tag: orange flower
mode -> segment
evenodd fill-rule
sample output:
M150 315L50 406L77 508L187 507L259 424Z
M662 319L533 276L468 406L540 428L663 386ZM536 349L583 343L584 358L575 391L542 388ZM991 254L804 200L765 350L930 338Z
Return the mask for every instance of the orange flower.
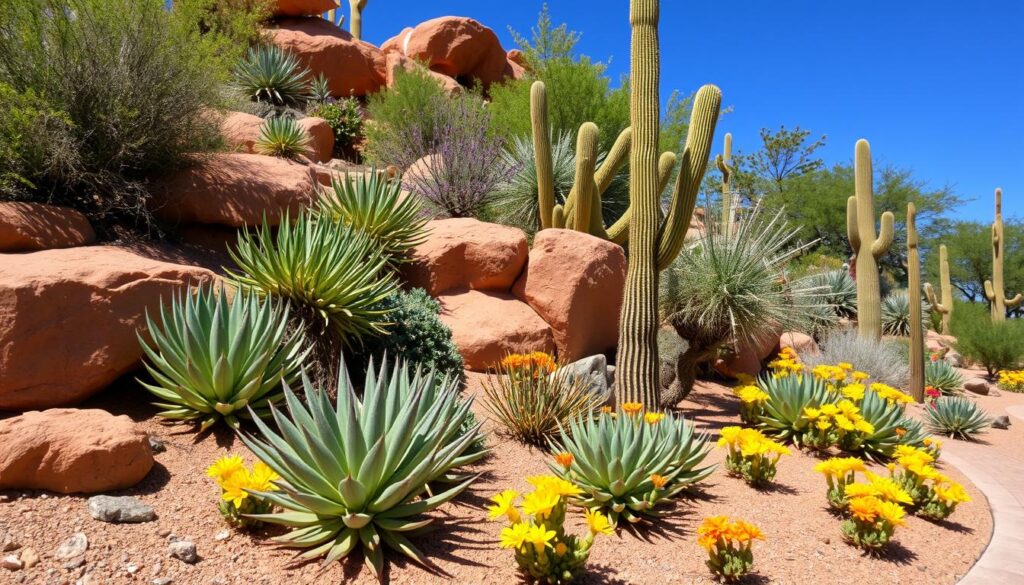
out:
M650 477L652 483L656 489L663 489L668 482L668 478L664 476L657 474L652 474Z
M554 456L555 461L560 465L567 470L570 468L574 460L574 456L570 453L566 452L562 452L555 455Z
M599 411L603 414L610 414L614 411L613 410L611 406L602 406Z
M636 414L640 413L643 409L643 404L636 402L627 402L622 404L622 410L626 413L630 415Z

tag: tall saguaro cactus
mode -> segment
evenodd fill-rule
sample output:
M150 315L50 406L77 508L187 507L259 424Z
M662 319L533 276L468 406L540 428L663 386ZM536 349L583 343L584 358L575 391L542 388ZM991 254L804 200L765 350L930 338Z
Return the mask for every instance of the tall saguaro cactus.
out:
M731 133L726 133L724 139L723 154L716 157L716 165L722 175L721 200L722 211L721 216L721 233L728 235L731 232L734 219L733 208L734 204L731 189L731 185L732 169L729 164L731 160L732 144L732 137Z
M940 245L939 252L940 286L940 297L936 297L931 284L925 284L925 289L929 303L933 311L940 314L942 322L941 333L946 336L951 334L950 322L954 306L948 259L948 253L945 245Z
M1001 189L997 188L995 192L995 219L992 225L992 233L991 237L993 256L992 279L984 282L985 294L990 303L992 322L1005 321L1007 308L1014 308L1021 304L1024 297L1019 293L1011 299L1005 298L1004 281L1004 265L1003 260L1005 248L1004 228L1001 209L1002 195Z
M351 12L350 34L357 40L361 39L362 31L362 12L366 5L368 0L349 0Z
M862 139L857 141L855 149L855 196L849 198L847 205L847 219L848 237L856 258L856 269L858 328L860 337L877 340L881 338L880 287L877 259L887 252L892 243L894 234L894 215L887 211L882 214L880 231L876 236L873 194L873 174L869 142Z
M911 201L907 206L907 257L908 291L910 307L910 393L919 402L924 400L924 335L922 309L920 263L919 240L916 228L916 211L915 206Z

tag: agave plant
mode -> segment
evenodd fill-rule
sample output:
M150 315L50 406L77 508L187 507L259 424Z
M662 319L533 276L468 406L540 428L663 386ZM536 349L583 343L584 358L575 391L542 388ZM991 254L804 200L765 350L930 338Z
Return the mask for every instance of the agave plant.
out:
M253 101L270 103L275 106L292 106L302 104L307 97L309 70L300 66L299 62L294 55L278 47L272 45L251 48L246 57L234 69L234 85Z
M929 429L934 433L947 435L953 438L969 440L975 435L984 432L991 424L991 418L970 399L962 397L943 396L930 403L925 410L925 421Z
M936 389L945 395L950 395L957 394L962 392L965 379L963 375L954 367L949 363L940 359L926 362L924 371L925 377L925 385Z
M321 73L321 74L313 78L310 83L309 90L310 99L317 103L327 103L332 97L329 85L329 81L326 76Z
M837 317L848 318L854 318L857 312L856 297L856 283L846 269L837 269L814 274L808 277L810 284L818 289L824 302L834 313Z
M908 420L905 415L905 407L897 403L891 403L870 389L866 389L862 400L859 405L862 417L873 426L874 431L863 438L861 449L866 457L879 462L890 456L898 444L916 444L923 440L923 436L918 438L914 428L920 429L920 425L915 426L906 424Z
M881 316L883 333L887 335L906 337L910 335L910 300L906 291L901 290L893 292L883 299L881 303ZM928 314L928 309L926 304L922 301L922 314Z
M384 270L386 259L381 250L373 244L368 235L341 222L314 221L308 214L301 213L293 224L286 213L275 233L266 221L254 234L244 229L239 232L237 250L229 251L239 271L227 270L228 276L242 288L254 288L263 294L289 299L293 309L323 325L345 343L385 333L387 310L381 302L398 289L393 276Z
M605 512L614 525L622 518L631 523L639 522L645 517L658 517L657 505L675 500L686 487L709 476L717 466L698 467L711 449L705 434L695 435L693 424L670 413L632 413L625 411L578 417L559 432L559 439L551 441L553 451L572 454L570 466L548 463L555 474L578 485L584 492L577 503L588 508L598 508Z
M343 223L367 234L375 245L387 256L389 265L394 266L407 260L408 251L425 240L427 219L421 212L420 198L403 195L401 179L389 179L373 169L369 174L348 174L340 178L332 178L332 191L324 194L321 199L318 211L319 217Z
M810 421L804 417L804 409L809 408L816 409L826 404L839 402L840 395L829 390L825 381L809 375L790 375L775 377L770 374L759 378L758 385L769 397L765 404L761 419L760 427L767 433L774 435L784 440L791 440L797 444L801 444L810 425Z
M273 117L265 120L260 130L260 134L254 145L254 150L259 154L288 158L296 158L309 152L311 140L308 135L295 119L287 117Z
M466 452L480 437L480 424L461 430L470 415L471 399L461 400L455 381L437 384L433 373L411 372L405 364L397 364L389 371L386 363L376 372L371 363L363 390L357 394L342 363L339 378L336 404L332 405L327 393L303 376L305 405L289 387L284 390L288 415L276 408L271 409L277 431L257 419L258 435L242 434L243 443L282 478L276 484L280 491L258 492L284 510L277 513L253 515L255 519L288 527L291 531L272 540L287 546L310 549L298 555L299 561L324 557L324 565L342 559L360 546L374 574L380 579L383 571L383 546L387 546L424 565L429 561L406 536L433 521L425 515L462 493L476 477L459 477L454 470L484 457L486 451ZM428 483L444 480L455 485L439 493L430 492Z
M273 299L262 300L255 294L239 290L231 302L225 290L202 287L174 295L169 306L160 305L158 325L146 312L146 322L152 346L139 334L139 341L146 358L144 365L155 383L139 382L161 400L156 405L163 409L159 416L171 419L200 421L200 430L204 430L221 420L236 429L241 417L268 415L270 406L282 399L281 384L294 382L305 354L301 332L287 333L287 306Z

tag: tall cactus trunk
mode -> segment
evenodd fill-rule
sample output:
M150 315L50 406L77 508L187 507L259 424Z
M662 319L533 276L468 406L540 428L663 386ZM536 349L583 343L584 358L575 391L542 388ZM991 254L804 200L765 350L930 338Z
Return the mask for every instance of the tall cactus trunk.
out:
M660 219L658 181L659 101L659 57L658 36L659 0L631 0L630 9L631 35L631 113L632 143L630 155L630 202L632 214L629 230L630 254L620 320L620 334L616 378L619 402L640 402L647 408L657 408L660 403L660 385L658 381L657 331L658 327L657 298L658 281L657 258L657 244Z
M722 175L721 196L721 209L720 233L727 235L731 233L734 220L734 204L731 188L731 183L732 169L729 165L731 160L732 144L732 137L731 133L726 133L724 137L723 155L716 157L716 164Z
M942 321L941 332L944 335L951 335L951 320L954 309L954 304L947 249L945 245L940 245L940 282L941 304L945 310L940 313L942 314L941 321Z
M992 280L984 282L986 298L990 301L991 317L993 322L1005 321L1007 308L1016 308L1024 298L1020 293L1010 299L1006 299L1004 285L1004 253L1005 249L1004 228L1001 210L1002 192L998 187L995 191L995 219L991 229L992 233L991 237L993 254Z
M922 310L919 240L916 228L916 209L912 202L907 205L907 256L908 290L910 309L910 393L917 401L922 402L924 398L924 334Z
M856 271L858 322L859 336L878 341L881 337L880 286L877 259L887 252L893 240L894 215L887 211L881 215L881 230L876 237L873 192L873 175L869 143L861 138L855 145L855 196L849 198L847 205L847 224L849 241L856 257Z
M367 0L350 0L351 16L350 33L355 39L360 40L362 37L362 12L367 3Z

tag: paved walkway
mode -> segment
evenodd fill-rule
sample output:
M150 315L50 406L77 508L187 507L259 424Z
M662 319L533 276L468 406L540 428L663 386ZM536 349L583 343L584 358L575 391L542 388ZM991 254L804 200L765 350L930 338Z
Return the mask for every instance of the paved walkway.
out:
M1018 459L1008 460L1003 451L990 449L983 444L950 440L944 442L942 459L959 469L986 495L993 514L993 533L989 545L969 572L959 581L958 585L1019 585L1024 583L1024 467ZM1024 404L1005 408L1015 424L1024 425Z

